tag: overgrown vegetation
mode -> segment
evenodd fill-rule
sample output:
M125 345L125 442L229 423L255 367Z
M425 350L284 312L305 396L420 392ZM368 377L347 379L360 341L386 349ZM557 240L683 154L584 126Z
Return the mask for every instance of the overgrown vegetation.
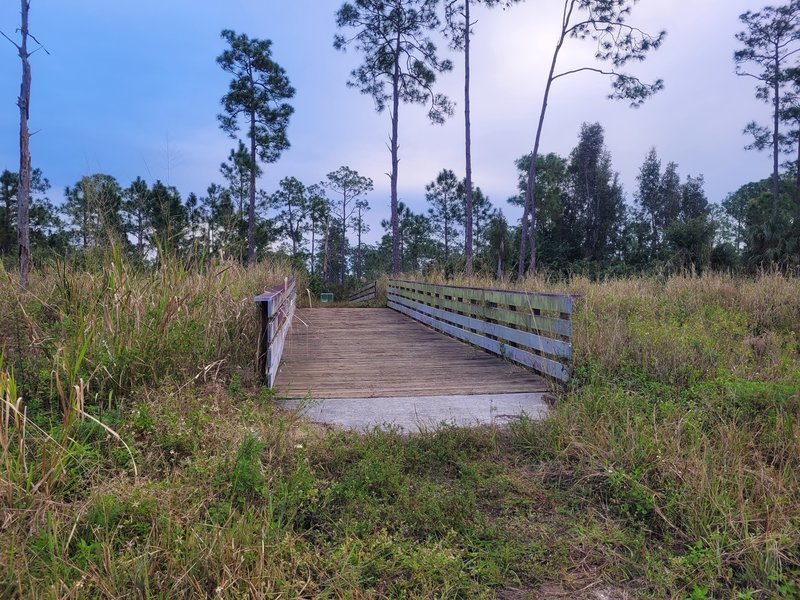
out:
M600 590L613 597L670 598L794 598L800 594L800 482L800 280L770 273L748 280L716 275L552 283L542 279L524 281L523 287L580 293L575 327L576 377L545 422L520 421L508 430L442 427L437 431L409 437L395 430L361 434L320 430L276 408L273 396L254 381L252 370L256 315L252 294L281 280L287 266L190 265L173 261L143 272L114 255L80 267L57 264L32 274L28 291L19 293L14 273L0 273L0 313L4 358L0 366L0 523L0 597L62 598L131 597L419 597L588 597Z

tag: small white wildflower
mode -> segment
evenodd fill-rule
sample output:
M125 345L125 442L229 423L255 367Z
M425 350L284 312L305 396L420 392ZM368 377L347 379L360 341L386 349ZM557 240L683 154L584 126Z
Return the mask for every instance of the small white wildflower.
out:
M299 443L294 445L295 449L301 449L303 448L303 444Z

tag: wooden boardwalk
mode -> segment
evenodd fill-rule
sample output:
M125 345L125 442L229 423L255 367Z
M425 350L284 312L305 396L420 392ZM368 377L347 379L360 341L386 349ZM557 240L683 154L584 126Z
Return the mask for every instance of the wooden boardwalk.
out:
M402 314L387 308L323 308L317 309L297 309L283 352L283 359L275 384L279 396L286 398L375 398L526 393L540 393L549 390L546 381L534 373L437 332Z

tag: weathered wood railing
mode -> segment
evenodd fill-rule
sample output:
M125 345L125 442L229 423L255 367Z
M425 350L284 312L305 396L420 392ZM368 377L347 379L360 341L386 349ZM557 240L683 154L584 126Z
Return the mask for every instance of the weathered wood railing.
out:
M377 298L377 282L373 282L373 283L363 288L362 288L350 295L348 301L354 303L366 301L371 300Z
M260 305L261 319L261 325L259 333L257 367L259 375L269 387L273 387L280 363L286 336L290 328L296 305L296 283L294 278L288 278L284 283L269 290L255 297L254 301Z
M438 285L399 280L390 280L387 287L388 306L435 329L523 365L549 377L565 382L570 376L572 322L571 317L573 307L572 296L566 295Z

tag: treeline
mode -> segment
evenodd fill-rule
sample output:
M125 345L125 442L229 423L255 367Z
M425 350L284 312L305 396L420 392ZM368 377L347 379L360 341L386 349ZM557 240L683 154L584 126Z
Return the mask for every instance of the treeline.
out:
M599 275L690 269L752 270L775 265L788 268L800 265L800 195L793 167L782 178L777 224L782 230L772 235L772 179L753 182L728 195L721 203L708 202L702 175L682 175L676 162L662 160L654 148L646 155L639 171L632 202L628 202L599 123L582 125L577 144L567 158L553 153L538 156L536 234L539 266L550 273ZM157 262L162 255L207 256L246 262L250 159L242 145L220 167L221 183L212 183L201 197L191 193L183 199L177 189L158 180L150 184L139 176L125 188L111 175L99 174L84 177L64 190L64 204L57 208L48 198L49 183L40 171L34 169L31 236L35 260L52 255L79 256L115 242L143 264ZM345 165L311 186L287 176L271 194L259 189L256 216L256 252L259 259L278 254L292 258L299 269L308 270L315 287L351 285L378 277L391 269L392 248L391 221L383 220L384 236L374 245L363 240L370 229L365 217L370 208L367 196L373 189L373 181ZM466 205L465 182L452 169L442 169L425 188L427 210L416 212L400 201L398 213L401 265L404 272L440 271L448 275L464 270ZM516 273L521 221L509 222L501 206L496 206L478 185L472 193L473 251L477 271L506 278ZM7 263L13 261L16 247L16 174L6 170L0 176L0 252ZM530 154L516 160L518 193L505 201L511 206L523 205L530 164Z
M211 183L202 197L190 192L184 199L176 188L158 180L151 184L138 176L125 188L112 175L98 174L86 176L64 190L64 202L57 207L49 198L50 183L38 168L33 171L31 206L31 236L34 259L41 260L54 256L82 257L115 244L142 264L155 264L165 255L196 258L209 257L246 262L249 188L251 160L242 145L219 167L224 183ZM306 269L322 282L343 284L350 276L363 277L366 246L362 237L370 230L364 216L370 209L365 194L373 189L373 181L347 166L327 174L322 182L306 185L294 177L284 177L272 194L259 189L255 223L256 254L260 259L277 254L291 257L298 268ZM0 176L0 256L8 265L16 260L18 175L6 169Z
M553 274L581 273L594 276L641 272L715 269L745 271L774 267L790 268L800 266L800 192L795 178L796 164L781 177L781 198L777 222L779 231L769 234L772 223L772 180L768 178L742 186L719 203L708 202L702 175L681 175L678 163L661 161L654 148L646 155L639 171L632 201L628 203L617 172L613 168L611 155L604 143L604 132L600 123L582 125L578 143L567 158L553 153L538 156L536 194L539 199L535 230L538 266ZM443 170L427 188L429 212L416 214L401 203L400 234L403 271L415 271L433 268L451 273L463 269L463 226L465 218L463 185L450 170ZM512 223L477 187L475 192L473 216L476 269L502 278L517 273L521 222ZM506 200L510 205L523 206L531 159L529 155L517 159L519 194ZM388 231L376 251L376 272L390 267L391 237Z

